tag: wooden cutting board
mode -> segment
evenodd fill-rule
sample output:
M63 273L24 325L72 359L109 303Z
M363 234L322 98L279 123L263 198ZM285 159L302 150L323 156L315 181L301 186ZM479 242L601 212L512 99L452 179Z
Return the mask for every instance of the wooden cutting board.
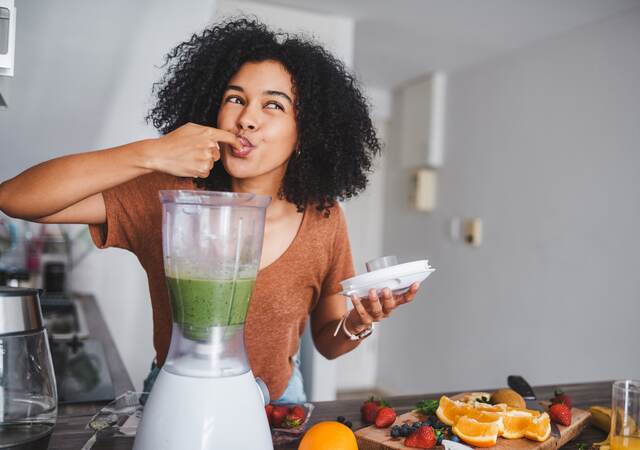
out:
M572 408L572 422L570 426L564 426L558 425L560 433L560 438L551 437L543 442L532 441L524 438L520 439L508 439L498 438L496 445L488 448L491 450L553 450L562 446L579 435L587 425L590 413L587 411L576 408ZM403 445L405 437L395 438L391 438L390 433L391 427L383 429L379 429L372 425L361 429L355 432L359 450L410 449ZM424 419L421 415L413 412L409 412L397 417L394 425L401 425L405 423L412 423ZM437 446L436 449L442 449L442 446Z

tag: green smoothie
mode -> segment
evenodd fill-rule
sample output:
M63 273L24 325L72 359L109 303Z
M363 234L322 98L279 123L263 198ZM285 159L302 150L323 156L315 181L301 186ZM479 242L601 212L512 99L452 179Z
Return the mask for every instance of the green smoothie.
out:
M197 339L206 338L208 328L212 326L218 326L239 325L245 322L249 302L256 279L220 280L208 280L181 278L166 276L167 283L170 295L174 321L180 325L187 336Z

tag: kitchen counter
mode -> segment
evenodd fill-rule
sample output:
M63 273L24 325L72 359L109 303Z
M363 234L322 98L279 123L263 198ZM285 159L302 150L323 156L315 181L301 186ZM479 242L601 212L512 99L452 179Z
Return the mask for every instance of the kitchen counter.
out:
M62 410L49 448L59 450L78 450L91 435L84 427L93 413L81 414L66 414ZM585 383L558 386L573 397L574 407L585 408L594 405L610 406L612 381L601 382ZM353 423L354 430L363 427L359 410L363 400L342 400L344 401L321 402L314 403L316 407L310 421L310 425L317 422L329 420L335 420L338 415L344 416ZM396 408L398 414L402 414L413 409L418 401L431 398L439 398L440 394L417 395L388 397L389 402ZM606 434L598 429L588 426L578 438L563 447L568 450L576 449L578 444L585 443L588 447L593 443L605 440ZM133 443L133 438L113 437L98 441L93 448L97 450L131 450ZM537 396L542 399L547 399L553 396L553 391L556 386L533 387ZM297 449L297 441L287 445L277 446L276 449Z
M73 297L79 300L82 304L91 338L100 341L103 346L116 396L127 391L133 391L134 387L105 322L95 299L92 295L77 294ZM86 440L78 436L82 432L84 427L90 418L109 402L89 402L85 403L59 405L58 412L58 421L49 445L49 449L80 449Z

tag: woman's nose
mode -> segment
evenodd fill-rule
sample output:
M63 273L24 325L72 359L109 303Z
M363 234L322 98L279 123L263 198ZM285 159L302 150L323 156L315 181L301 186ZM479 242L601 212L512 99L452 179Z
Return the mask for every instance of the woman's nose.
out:
M257 121L250 110L250 108L246 108L243 112L238 119L238 124L240 129L249 130L255 130L257 127Z

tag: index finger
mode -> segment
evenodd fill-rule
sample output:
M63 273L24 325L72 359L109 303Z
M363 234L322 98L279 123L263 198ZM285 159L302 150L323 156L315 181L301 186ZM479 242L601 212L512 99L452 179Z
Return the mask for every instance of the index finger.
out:
M233 133L228 131L210 127L209 131L213 139L219 142L223 142L231 145L238 148L242 147L242 144L237 136Z

